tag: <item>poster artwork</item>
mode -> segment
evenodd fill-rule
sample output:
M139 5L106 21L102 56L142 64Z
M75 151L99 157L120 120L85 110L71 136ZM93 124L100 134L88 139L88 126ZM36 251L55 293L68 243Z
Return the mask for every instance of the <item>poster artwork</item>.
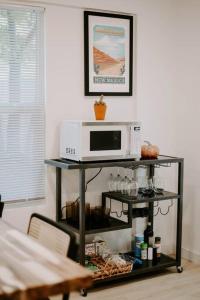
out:
M95 25L93 28L93 83L100 84L118 84L125 85L125 31L123 27L115 26Z

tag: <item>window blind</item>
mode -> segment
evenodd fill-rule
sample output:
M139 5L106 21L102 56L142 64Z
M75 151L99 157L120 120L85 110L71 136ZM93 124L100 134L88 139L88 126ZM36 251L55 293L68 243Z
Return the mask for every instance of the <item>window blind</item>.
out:
M4 7L0 6L0 192L3 201L11 201L43 198L45 194L44 152L45 150L45 120L44 107L43 78L43 10L39 9L19 7Z

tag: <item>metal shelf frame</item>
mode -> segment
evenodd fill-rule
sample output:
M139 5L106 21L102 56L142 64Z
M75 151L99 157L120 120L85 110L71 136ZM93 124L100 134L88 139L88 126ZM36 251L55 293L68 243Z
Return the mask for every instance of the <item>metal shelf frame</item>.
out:
M132 209L132 204L148 202L150 212L149 219L153 225L153 209L154 201L161 201L171 199L177 199L177 217L176 240L176 258L165 263L151 268L145 268L121 276L116 278L131 277L135 274L145 273L159 269L163 269L172 266L181 267L181 254L182 232L183 197L183 183L184 159L176 157L162 155L157 158L159 159L147 160L136 160L130 159L106 161L84 162L76 162L63 159L46 159L45 164L52 166L56 168L56 221L67 227L71 230L79 234L80 238L79 251L80 264L85 265L85 236L86 234L129 228L132 226L132 217L131 213ZM104 228L95 230L87 231L85 223L85 173L87 169L96 168L116 167L135 168L141 166L145 166L149 168L149 178L153 177L155 167L167 167L173 164L178 164L178 190L177 194L168 192L165 192L164 195L157 196L153 198L142 198L132 199L115 194L113 199L123 202L128 204L128 221L127 225L123 225L110 228ZM62 169L73 170L79 170L79 194L80 198L79 213L79 229L67 224L62 218L62 213L61 209L62 201L62 192L61 188L62 184ZM102 205L105 205L106 197L110 197L111 193L102 193Z

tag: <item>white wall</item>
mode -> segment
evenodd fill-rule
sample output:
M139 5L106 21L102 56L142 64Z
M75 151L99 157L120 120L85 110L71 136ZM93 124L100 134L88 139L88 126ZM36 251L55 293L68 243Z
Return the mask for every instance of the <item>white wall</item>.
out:
M25 1L26 5L34 3L46 7L45 15L46 41L46 85L47 89L46 102L46 154L48 158L58 157L58 140L59 124L62 119L93 119L93 104L95 97L84 97L83 82L83 7L101 9L137 15L137 24L136 33L137 45L135 45L136 59L135 71L137 75L134 79L134 97L105 97L108 107L107 119L139 119L143 122L144 136L160 146L162 153L174 154L175 144L174 117L173 112L174 94L174 77L173 73L174 63L173 57L174 45L174 28L176 8L174 0L115 0L111 1L83 0L71 0L47 1L56 4L48 5L45 0L42 4L38 1ZM47 200L41 204L24 208L7 208L5 212L5 218L19 228L25 230L30 213L34 211L38 211L51 216L55 216L55 169L47 167ZM66 196L74 199L77 188L76 182L77 178L76 172L72 172L72 177L68 175L65 181L66 185ZM89 191L98 193L97 200L99 196L105 182L98 185L98 191L94 182L90 187ZM94 194L89 192L88 198L92 198ZM172 224L168 221L163 221L164 224ZM77 6L71 8L64 5Z
M177 49L176 56L176 99L175 103L176 119L176 154L185 157L184 190L184 207L183 230L183 254L187 257L200 262L200 243L199 234L200 220L199 216L200 208L200 170L199 149L200 145L199 134L200 122L199 124L200 106L200 47L200 2L197 0L182 0L178 1L179 5L177 29L177 38L176 45Z

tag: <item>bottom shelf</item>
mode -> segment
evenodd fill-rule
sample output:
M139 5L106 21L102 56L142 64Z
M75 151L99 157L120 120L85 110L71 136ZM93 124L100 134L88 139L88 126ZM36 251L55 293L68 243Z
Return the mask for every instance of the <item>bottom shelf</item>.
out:
M158 263L156 264L151 263L153 262L147 261L143 261L143 264L130 272L116 275L107 277L102 279L95 279L94 281L94 285L96 285L100 283L112 281L120 279L133 277L138 275L148 273L162 270L169 267L176 266L177 264L176 260L175 259L164 254L161 254L161 257Z

